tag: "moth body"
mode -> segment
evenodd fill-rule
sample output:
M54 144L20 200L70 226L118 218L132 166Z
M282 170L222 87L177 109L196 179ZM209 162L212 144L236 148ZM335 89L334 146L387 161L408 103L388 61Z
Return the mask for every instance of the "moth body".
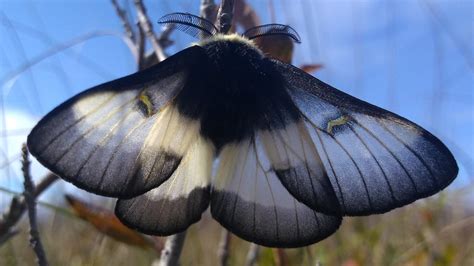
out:
M274 68L270 60L264 56L258 48L253 45L251 41L237 35L225 36L218 35L200 45L203 49L204 53L203 59L199 62L199 67L188 75L189 82L177 97L176 105L181 115L201 121L201 134L212 141L218 150L226 143L238 142L250 136L257 129L283 128L286 124L299 120L298 110L291 101L289 96L285 90L285 83L281 76ZM282 105L286 108L277 108Z

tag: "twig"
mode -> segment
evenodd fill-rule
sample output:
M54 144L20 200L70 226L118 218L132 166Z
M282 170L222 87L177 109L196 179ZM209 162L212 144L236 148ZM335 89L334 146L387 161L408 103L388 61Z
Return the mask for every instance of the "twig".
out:
M170 34L174 31L175 27L166 27L162 32L159 38L159 42L161 46L163 49L173 44L173 41L169 39ZM139 70L142 70L152 66L159 63L159 62L154 52L146 54L143 57L143 61Z
M218 22L218 28L220 33L225 34L229 31L232 25L233 14L234 6L234 0L222 0L222 2L217 16Z
M11 233L17 230L12 228L16 225L22 216L26 209L26 203L24 197L19 196L15 196L11 201L9 209L0 218L0 239L3 241L0 241L0 246L14 235L16 235ZM33 195L36 198L58 179L58 177L52 173L48 173L38 184L35 189Z
M142 0L135 0L134 2L137 10L137 14L139 22L145 33L148 38L152 44L154 50L157 58L159 62L163 61L166 57L162 48L159 43L159 41L153 31L153 27L149 19L146 14L146 9L143 4Z
M138 70L142 70L146 67L144 67L145 57L145 34L143 31L142 27L139 26L141 25L137 25L138 31L138 37L136 41L137 51L137 56L136 60L137 62L137 66ZM136 23L139 24L139 22Z
M165 27L161 33L159 39L158 37L158 41L161 47L164 49L170 46L174 43L170 38L171 33L174 31L175 27L176 26L170 25L166 27Z
M228 265L229 253L231 235L229 231L225 229L222 229L221 238L219 244L218 251L219 265L224 266Z
M11 229L13 230L10 230L4 235L0 237L0 246L7 241L12 237L19 233L19 231L15 229Z
M119 5L117 1L118 0L111 0L113 6L117 14L117 15L121 20L127 36L132 42L135 42L136 40L135 34L129 21L126 15L126 13Z
M258 258L260 249L260 246L254 243L251 243L249 250L247 254L245 266L254 266Z
M49 265L46 258L42 243L40 237L36 218L36 214L35 189L32 180L30 172L30 167L29 154L25 143L22 147L22 170L24 178L24 196L28 211L29 220L30 224L30 245L34 251L36 255L37 259L37 264L41 266Z
M162 251L160 259L159 266L172 266L179 265L179 259L184 243L186 235L186 231L179 233L168 237L165 243L165 247Z

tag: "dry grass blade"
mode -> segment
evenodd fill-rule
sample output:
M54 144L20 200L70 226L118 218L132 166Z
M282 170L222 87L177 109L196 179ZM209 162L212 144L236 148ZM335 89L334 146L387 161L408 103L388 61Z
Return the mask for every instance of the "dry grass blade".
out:
M80 36L55 46L36 56L29 60L29 62L22 64L8 73L2 78L0 80L0 87L2 87L9 82L14 79L28 69L49 57L54 55L64 50L91 39L99 37L108 36L117 36L125 42L129 47L133 47L133 43L132 43L126 38L114 32L106 31L95 31ZM134 48L130 48L131 51L135 50Z

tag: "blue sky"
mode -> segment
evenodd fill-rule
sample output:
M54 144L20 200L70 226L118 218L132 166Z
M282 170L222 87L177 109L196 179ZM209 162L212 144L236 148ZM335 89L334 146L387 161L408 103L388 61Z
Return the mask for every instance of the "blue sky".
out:
M315 76L343 91L404 116L426 128L442 139L453 152L461 168L460 177L456 182L459 187L473 178L474 142L474 44L474 0L370 1L255 0L250 2L260 16L262 23L278 22L291 25L300 33L303 44L297 45L294 64L321 63L325 66ZM94 85L134 72L136 68L133 56L121 38L123 30L109 0L74 0L70 1L52 0L39 1L27 0L0 0L0 85L3 101L1 123L0 184L17 190L20 184L18 157L20 144L36 121L54 107L71 96ZM144 1L153 22L166 13L181 11L197 14L199 10L199 0L150 1ZM11 75L23 65L63 44L88 34L96 36L53 55L17 75ZM171 36L177 44L166 51L171 54L188 46L192 40L183 33L176 32ZM39 165L35 165L35 176L45 172ZM122 1L125 7L132 7L133 1ZM3 166L7 161L14 161L10 168ZM161 30L155 22L155 29Z

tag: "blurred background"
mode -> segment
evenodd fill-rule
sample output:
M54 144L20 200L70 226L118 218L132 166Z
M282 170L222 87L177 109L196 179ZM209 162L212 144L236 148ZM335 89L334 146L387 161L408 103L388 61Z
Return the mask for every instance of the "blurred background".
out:
M246 0L241 2L250 16L242 16L237 30L243 32L246 18L262 23L279 23L291 25L301 35L302 43L294 47L293 65L303 66L316 77L345 92L410 119L436 135L450 148L458 162L460 172L454 183L440 194L383 215L345 219L339 231L327 239L308 248L285 250L259 248L256 262L260 265L357 265L474 265L474 52L474 0L369 1L347 0ZM23 191L23 179L21 171L21 145L36 122L58 104L87 88L137 71L137 64L121 19L117 13L117 5L134 28L138 19L134 0L43 0L0 0L0 213L6 213L13 197ZM123 229L108 210L113 210L114 201L84 192L61 180L54 183L39 197L38 214L41 237L51 265L151 265L159 255L164 239L143 237ZM206 212L202 221L189 228L182 258L182 265L218 265L218 250L222 229ZM28 245L28 221L23 217L14 227L15 235L0 243L0 265L34 265L34 255ZM163 30L156 22L161 16L173 12L200 13L200 0L149 0L143 2L158 37ZM229 265L245 265L250 244L231 235ZM165 52L168 56L187 47L196 40L179 31L172 31ZM34 180L39 182L48 171L33 161L32 172ZM148 41L145 46L147 53L152 53L152 47Z

